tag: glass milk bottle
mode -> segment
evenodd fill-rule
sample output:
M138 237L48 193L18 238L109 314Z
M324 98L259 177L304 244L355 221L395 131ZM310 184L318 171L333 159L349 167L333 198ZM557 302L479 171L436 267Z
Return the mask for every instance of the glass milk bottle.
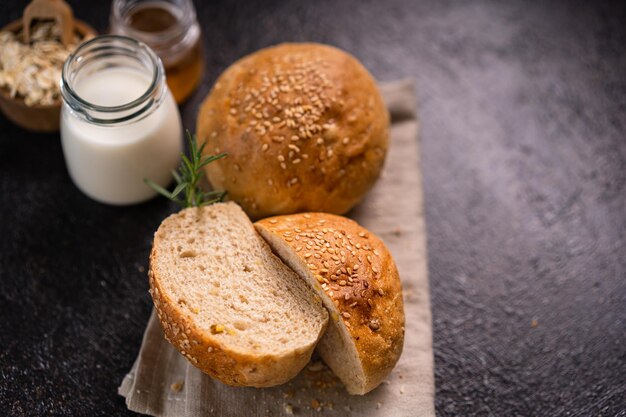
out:
M138 203L152 198L157 193L143 182L146 177L165 188L173 178L171 172L178 166L182 149L182 126L177 106L167 86L163 66L153 51L143 43L127 37L110 35L97 37L81 45L65 62L62 73L61 90L63 101L61 116L61 138L64 155L70 176L78 188L91 198L104 203L122 205Z

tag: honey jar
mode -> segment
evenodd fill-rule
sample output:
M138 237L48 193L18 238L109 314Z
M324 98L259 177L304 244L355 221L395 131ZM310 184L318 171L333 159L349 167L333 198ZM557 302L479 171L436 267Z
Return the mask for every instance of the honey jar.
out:
M115 34L131 37L147 44L160 58L165 69L167 84L177 103L182 103L197 87L201 79L204 66L202 52L200 30L194 6L191 0L113 0L110 18L111 32Z

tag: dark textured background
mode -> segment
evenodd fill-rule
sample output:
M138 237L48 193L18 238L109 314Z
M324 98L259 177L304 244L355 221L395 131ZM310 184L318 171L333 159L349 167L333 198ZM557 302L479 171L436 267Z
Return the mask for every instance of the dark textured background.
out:
M380 81L412 76L418 82L434 335L437 413L442 416L626 416L626 5L591 2L418 2L390 1L243 2L198 2L208 66L202 87L182 109L186 126L193 129L197 107L219 73L234 60L261 47L286 40L326 42L344 48L360 58ZM58 136L29 134L0 119L0 415L128 415L122 398L115 391L134 360L151 307L145 270L152 232L173 207L161 198L135 207L118 208L101 205L82 195L72 184L65 169ZM75 14L102 31L107 30L108 1L73 2ZM1 1L1 24L18 17L26 2Z

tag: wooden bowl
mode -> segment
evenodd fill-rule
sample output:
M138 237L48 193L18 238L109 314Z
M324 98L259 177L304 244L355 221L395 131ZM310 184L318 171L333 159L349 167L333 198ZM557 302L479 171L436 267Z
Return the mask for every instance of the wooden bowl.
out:
M0 87L0 109L7 118L17 125L27 130L38 132L55 132L59 130L60 124L60 118L61 100L54 104L50 105L39 105L27 106L22 98L18 97L12 98L8 90L4 87ZM75 32L82 38L89 35L97 35L96 31L84 22L75 19L74 24ZM22 29L22 20L16 20L5 26L2 30L17 33Z

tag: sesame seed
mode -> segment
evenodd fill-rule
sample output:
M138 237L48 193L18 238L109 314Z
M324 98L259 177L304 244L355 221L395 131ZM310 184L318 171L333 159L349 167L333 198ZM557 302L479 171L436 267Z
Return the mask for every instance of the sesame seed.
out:
M342 142L345 146L346 145L350 142L350 138L346 137L344 138L343 138Z
M349 319L351 316L351 314L347 312L342 312L342 316L347 319Z
M271 219L268 221L272 224L276 224L277 222L277 220L275 219Z
M286 170L287 168L286 163L282 162L281 161L280 165L283 170Z
M386 295L385 294L384 290L382 288L378 288L378 290L377 290L379 295L382 296Z
M284 162L285 161L285 157L282 155L278 155L277 158L280 162Z
M269 145L266 143L262 145L262 151L267 151L269 149Z

